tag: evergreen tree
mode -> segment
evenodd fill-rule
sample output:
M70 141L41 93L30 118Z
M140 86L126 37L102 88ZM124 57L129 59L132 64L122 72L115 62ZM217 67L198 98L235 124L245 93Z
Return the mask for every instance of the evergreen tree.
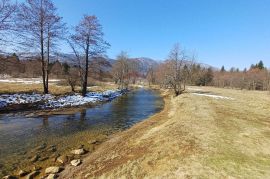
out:
M259 68L261 70L265 68L264 65L263 61L258 61L260 62L256 65L258 69Z
M223 72L225 72L226 71L224 66L222 66L220 71Z

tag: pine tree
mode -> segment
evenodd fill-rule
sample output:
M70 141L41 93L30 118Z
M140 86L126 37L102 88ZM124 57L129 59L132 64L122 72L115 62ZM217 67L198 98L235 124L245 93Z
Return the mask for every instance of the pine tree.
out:
M226 71L224 66L222 66L220 71L223 72L225 72Z

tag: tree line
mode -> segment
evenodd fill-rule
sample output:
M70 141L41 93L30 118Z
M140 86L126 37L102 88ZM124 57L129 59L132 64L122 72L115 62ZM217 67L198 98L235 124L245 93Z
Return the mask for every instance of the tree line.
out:
M82 95L86 96L89 61L90 58L98 56L104 53L109 44L103 40L102 26L96 16L92 15L84 15L76 27L69 33L67 26L57 12L57 9L51 0L25 0L25 2L13 4L11 0L0 0L0 39L2 44L7 46L8 42L17 48L26 52L38 53L38 59L41 63L41 69L43 84L43 90L46 95L49 91L49 83L48 85L49 78L51 57L55 52L60 41L66 41L71 47L76 58L76 63L80 74Z
M231 68L230 70L226 71L223 65L220 71L215 71L212 85L219 87L224 87L241 89L254 90L270 90L270 72L264 65L263 61L260 61L256 64L252 64L249 69L240 70L236 68Z
M177 44L174 45L166 60L160 63L155 63L148 65L142 64L138 59L130 59L126 52L121 52L113 63L108 62L104 56L106 49L110 47L109 43L104 40L102 28L97 17L93 15L84 15L76 27L71 29L67 28L67 24L63 22L62 17L57 13L57 9L51 0L25 0L25 2L13 4L11 0L0 0L0 45L11 46L22 51L38 54L35 60L25 62L19 61L16 54L3 61L4 57L0 57L0 72L15 73L14 65L9 66L8 62L15 63L23 67L17 70L20 74L31 70L33 76L38 75L42 75L44 93L49 93L49 86L48 82L51 75L63 75L71 87L72 91L75 91L75 86L80 84L82 96L86 95L90 77L100 80L107 78L116 83L120 89L127 88L131 84L135 84L138 79L147 79L149 85L158 85L163 88L172 88L176 96L182 94L186 89L187 85L226 87L253 90L269 90L270 86L270 77L269 70L265 68L262 61L242 71L238 69L232 68L228 71L225 70L224 66L219 70L196 62L195 55L189 54ZM52 59L58 50L58 46L61 41L66 42L72 50L73 58L69 58L70 63L55 63Z

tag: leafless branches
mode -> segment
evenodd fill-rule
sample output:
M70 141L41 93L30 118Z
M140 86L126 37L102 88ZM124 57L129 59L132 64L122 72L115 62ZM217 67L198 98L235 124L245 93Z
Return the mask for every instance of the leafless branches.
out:
M77 63L80 69L81 79L82 95L85 96L87 91L88 75L89 65L89 61L92 57L96 57L102 54L106 49L109 45L108 43L103 40L103 36L102 27L99 22L96 16L91 16L85 15L81 21L75 28L75 33L70 36L69 43L76 57L77 61Z
M16 26L18 31L20 31L19 37L21 41L20 40L20 44L23 48L36 53L37 51L39 54L39 58L41 59L42 69L42 73L44 93L48 93L49 89L48 83L49 73L49 68L51 49L55 45L57 41L63 34L65 24L62 23L61 18L57 15L56 10L57 10L51 0L26 0L26 3L19 4L19 10L17 14Z

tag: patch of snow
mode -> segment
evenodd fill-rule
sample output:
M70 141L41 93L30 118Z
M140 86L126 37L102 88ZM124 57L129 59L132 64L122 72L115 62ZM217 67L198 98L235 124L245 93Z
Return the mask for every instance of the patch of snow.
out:
M125 91L117 90L109 90L101 93L95 92L91 92L87 93L85 97L82 96L78 94L64 96L57 99L52 99L47 101L42 107L43 108L58 108L72 106L76 106L99 102L105 101L109 101L117 97L121 96L124 92Z
M197 88L188 88L188 90L195 91L203 91L203 89Z
M89 89L94 88L99 86L91 86L86 88Z
M44 95L40 94L36 94L34 93L32 94L14 94L10 95L6 94L4 95L0 95L0 108L6 107L6 106L14 104L23 104L34 103L51 99L53 98L53 96L48 94Z
M6 78L4 79L0 79L0 82L7 83L16 83L31 84L40 84L42 83L42 79L38 78ZM49 82L58 82L62 80L56 79L50 79Z
M81 96L80 94L68 95L60 97L57 97L49 94L45 95L41 94L20 94L4 95L0 95L0 109L8 106L14 104L29 104L38 102L42 102L41 106L39 107L43 109L52 108L58 108L72 106L77 106L92 103L112 100L124 94L127 91L119 90L109 90L101 93L95 92L91 92L87 93L85 97Z
M213 98L218 99L223 99L234 100L234 98L221 96L217 95L209 94L204 94L196 93L192 93L193 95L204 96Z

